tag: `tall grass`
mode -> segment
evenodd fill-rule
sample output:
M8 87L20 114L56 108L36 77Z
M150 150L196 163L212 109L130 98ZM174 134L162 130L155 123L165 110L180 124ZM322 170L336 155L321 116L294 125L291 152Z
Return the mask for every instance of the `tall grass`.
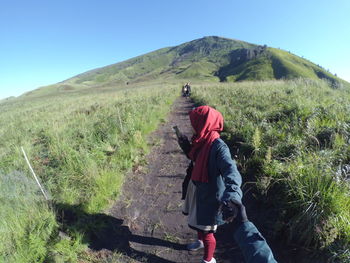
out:
M29 259L33 262L42 262L46 255L46 244L50 238L51 234L57 226L54 215L53 215L34 182L24 174L15 171L9 174L0 173L0 180L1 184L0 191L1 208L0 219L0 252L0 262L25 262Z
M247 82L234 84L204 84L194 90L194 98L197 102L213 106L223 113L225 120L225 130L223 134L227 139L243 170L243 174L254 174L256 178L256 190L275 205L280 212L278 220L275 224L275 234L287 235L289 241L311 248L315 251L325 250L347 263L350 259L349 247L350 243L350 190L349 185L350 143L350 94L348 89L331 89L326 82L305 80L290 81Z
M34 168L45 188L50 194L54 203L77 206L87 213L95 213L103 210L118 196L124 179L124 174L134 165L143 162L143 156L148 152L147 135L156 128L165 117L178 93L174 89L175 85L135 88L128 90L114 91L113 89L94 92L78 92L64 93L58 96L37 97L22 99L0 105L0 162L1 196L0 200L1 214L1 233L0 256L1 262L50 262L58 260L62 262L76 262L84 248L81 235L72 233L71 239L61 239L58 235L59 225L55 217L55 211L44 202L30 179L30 174L20 151L20 146L24 146Z

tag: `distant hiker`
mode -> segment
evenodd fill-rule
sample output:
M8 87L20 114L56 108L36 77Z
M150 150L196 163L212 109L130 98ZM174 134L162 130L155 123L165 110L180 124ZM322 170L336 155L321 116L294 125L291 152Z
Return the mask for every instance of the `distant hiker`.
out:
M208 106L201 106L190 111L189 115L194 134L190 143L187 137L183 135L179 136L179 145L191 161L183 186L185 200L183 208L183 213L188 216L188 223L189 227L197 231L198 240L193 243L187 245L187 249L193 251L204 248L204 254L202 263L215 263L214 253L216 246L216 240L213 233L215 233L218 225L224 223L224 220L230 221L236 213L243 210L245 211L241 201L242 197L241 185L242 179L234 161L232 160L228 146L220 139L220 133L223 129L223 118L220 112ZM244 255L249 254L254 246L249 245L248 238L249 231L254 232L254 229L241 228L241 224L236 223L239 225L234 234L235 239L239 244L243 239L243 244L240 245ZM252 227L248 222L246 215L242 211L241 216L244 227ZM273 261L258 261L261 262L275 262ZM240 219L233 221L237 223Z
M187 84L183 85L182 90L182 96L185 97L189 97L191 93L191 88L189 83L185 83Z

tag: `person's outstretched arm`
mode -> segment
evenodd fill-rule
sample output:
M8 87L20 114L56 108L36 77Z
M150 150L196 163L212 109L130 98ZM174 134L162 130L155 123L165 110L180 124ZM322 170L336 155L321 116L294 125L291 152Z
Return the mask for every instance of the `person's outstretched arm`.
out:
M232 222L233 236L234 239L238 245L247 263L277 263L270 248L265 239L253 223L248 220L245 208L243 204L239 202L228 202L223 205L222 209L223 215L223 219L228 222Z
M234 239L240 248L242 252L247 263L277 263L269 246L264 238L253 223L248 221L239 225L235 232L233 234Z

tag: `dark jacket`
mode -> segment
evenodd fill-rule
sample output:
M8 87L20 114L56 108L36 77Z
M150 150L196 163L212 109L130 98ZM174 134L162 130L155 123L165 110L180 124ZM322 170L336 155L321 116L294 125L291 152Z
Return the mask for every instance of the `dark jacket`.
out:
M236 200L241 202L242 196L242 192L240 187L242 182L242 179L234 160L232 160L228 146L219 138L213 142L209 154L208 169L209 183L198 182L194 182L197 188L196 192L197 216L197 224L202 225L214 225L223 223L221 213L219 213L219 207L222 201Z
M242 252L247 263L277 263L269 246L264 238L257 229L253 223L248 221L249 222L242 223L233 234L234 239L239 246Z

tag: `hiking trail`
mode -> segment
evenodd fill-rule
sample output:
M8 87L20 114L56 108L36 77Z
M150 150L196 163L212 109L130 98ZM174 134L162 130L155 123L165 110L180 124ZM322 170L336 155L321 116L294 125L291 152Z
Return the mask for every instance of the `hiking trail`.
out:
M147 165L139 167L134 167L133 172L127 173L120 198L109 211L108 215L115 218L114 234L118 232L118 236L105 242L118 242L114 245L102 244L96 244L95 248L116 249L124 254L122 262L183 263L197 263L201 261L203 250L192 252L186 251L186 244L195 240L197 234L187 226L187 218L182 213L181 187L189 161L183 153L178 145L172 126L177 125L182 133L191 136L191 128L188 113L195 105L187 98L178 98L175 102L166 122L162 124L151 136L151 142L154 146L147 157ZM217 251L215 257L221 262L233 262L222 259L225 250L217 239ZM230 256L234 250L236 255L234 263L244 262L238 248L232 243Z
M147 164L135 167L126 175L120 198L106 214L98 214L99 222L104 222L105 228L91 237L94 241L90 248L92 253L104 262L140 263L146 262L155 263L200 263L203 255L203 250L192 252L186 250L186 244L196 240L196 232L187 226L187 217L182 214L182 205L181 194L182 184L189 161L183 153L178 145L172 126L177 125L182 133L190 137L192 133L188 113L194 106L190 99L181 97L176 100L166 122L161 124L157 130L150 135L151 151L146 158ZM215 235L217 240L217 248L214 256L218 263L245 263L243 257L238 247L234 242L229 223L219 227ZM260 207L254 196L249 192L249 185L243 185L244 203L247 208L248 218L257 225L261 232L264 221L268 220L270 212ZM277 260L281 263L303 262L295 259L295 248L285 247L266 233L272 233L266 228L262 232L270 245ZM114 252L119 252L123 255L116 261L108 260ZM243 182L247 182L248 178L243 178Z

